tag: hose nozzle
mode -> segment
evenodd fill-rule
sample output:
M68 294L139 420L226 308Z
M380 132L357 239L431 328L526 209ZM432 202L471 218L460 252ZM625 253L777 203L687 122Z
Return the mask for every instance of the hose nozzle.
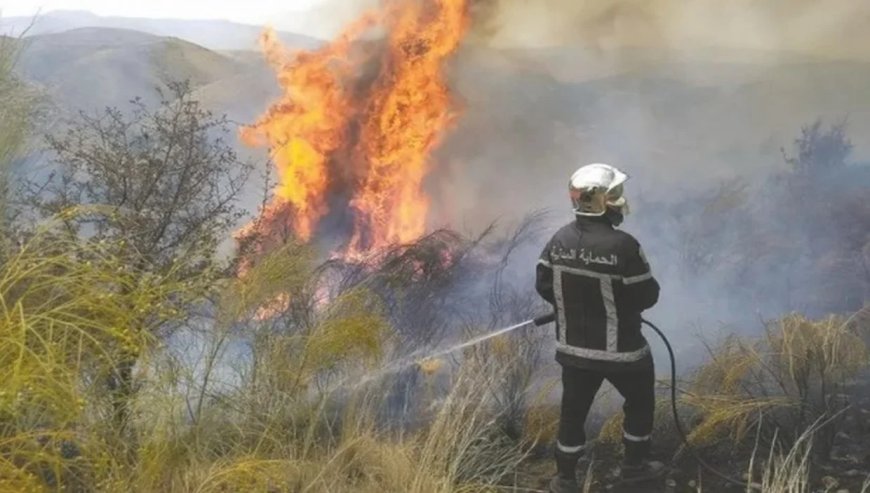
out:
M534 319L533 320L534 325L537 326L548 324L555 321L555 313L551 313L549 314L540 316Z

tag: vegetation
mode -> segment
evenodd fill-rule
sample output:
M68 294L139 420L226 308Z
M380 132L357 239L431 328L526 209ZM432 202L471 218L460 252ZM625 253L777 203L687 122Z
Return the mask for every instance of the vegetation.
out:
M188 290L176 297L175 315L188 308L220 275L221 266L215 261L217 248L241 214L235 203L251 170L251 164L239 161L232 146L224 139L229 130L227 119L215 117L192 98L189 83L171 83L156 109L149 108L137 99L128 113L109 107L99 116L80 114L79 119L68 123L66 131L60 136L48 135L48 148L60 168L44 183L31 185L30 201L39 218L53 218L64 226L54 234L68 236L67 241L79 241L111 249L111 255L132 275L144 278L171 278L172 282L187 283ZM114 397L116 422L123 424L128 418L128 402L134 389L132 371L140 355L138 347L128 347L126 353L118 356L106 382ZM125 330L166 337L181 321L154 310L139 310L139 319L129 318Z
M498 241L479 254L481 240L467 240L447 231L383 254L366 266L317 264L309 248L289 242L261 256L240 275L216 255L216 244L236 216L230 204L241 183L233 154L209 132L220 124L189 99L185 85L177 85L155 112L138 103L129 115L111 108L99 117L82 116L61 136L48 141L61 169L47 183L31 188L30 202L41 221L27 229L0 271L0 290L4 319L0 336L2 374L11 375L0 396L0 489L18 491L207 491L476 491L505 481L528 452L529 442L507 434L493 389L522 366L510 351L471 351L445 384L435 384L436 366L427 389L439 405L421 399L417 408L426 418L409 427L394 428L383 421L396 378L373 379L370 386L352 386L345 377L375 370L386 355L407 353L411 335L392 330L393 324L409 314L413 302L419 316L429 310L432 327L448 329L436 309L461 283L462 268L485 265ZM318 289L342 275L326 300ZM432 261L449 251L452 262ZM424 296L423 286L442 296Z
M227 121L200 108L185 84L172 84L155 109L135 100L129 113L110 108L98 116L82 115L47 142L59 168L48 182L31 186L28 205L36 220L7 230L0 284L0 491L136 492L191 491L469 492L521 490L520 471L552 441L557 415L548 398L553 382L540 383L548 333L525 332L494 339L441 360L394 366L394 361L420 356L419 351L537 315L542 306L530 287L511 283L511 257L538 238L541 215L532 215L506 233L495 227L472 239L447 230L379 253L364 263L320 262L316 251L288 239L244 266L216 254L240 213L234 204L250 170L221 137ZM683 385L681 405L692 422L692 444L713 453L752 457L744 470L767 491L810 491L816 457L830 457L850 414L848 395L868 364L868 322L863 311L851 317L789 315L769 324L764 335L756 340L732 337L710 347L710 360ZM7 63L0 63L0 98L10 116L0 120L0 156L5 162L23 148L32 112L30 92L12 77ZM720 264L706 234L692 232L692 254L682 258L696 273ZM696 226L735 206L727 199L746 190L725 186ZM597 469L588 465L585 491L595 491ZM602 440L616 435L617 419L603 427ZM664 402L658 422L668 426Z
M0 38L0 248L4 259L10 247L10 223L13 219L14 209L9 202L11 190L11 165L27 145L27 138L36 117L39 99L36 93L12 73L21 48L18 40L5 36Z
M705 285L705 297L696 302L717 304L730 324L757 323L757 312L772 316L796 311L813 318L822 318L831 313L851 313L859 310L870 297L870 238L866 233L870 220L870 207L865 197L870 178L870 167L850 160L851 145L842 123L827 130L818 122L804 128L791 153L784 152L784 169L769 176L741 176L680 196L669 202L643 204L632 223L647 237L661 239L650 243L647 249L650 257L660 259L659 272L670 270L670 281L684 284L687 298L697 294L697 284Z
M800 315L793 314L769 325L764 337L754 341L731 337L715 348L710 348L710 362L699 369L685 398L686 404L699 410L698 423L690 438L697 444L720 444L721 432L730 432L735 442L739 442L762 415L772 432L778 430L780 439L794 444L801 440L800 436L782 436L785 431L801 433L819 420L826 422L813 436L814 452L826 458L830 455L834 438L843 422L843 414L849 405L848 396L849 384L870 362L870 354L864 341L869 327L855 324L850 320L833 316L817 321L811 321Z
M355 290L339 297L319 312L309 331L288 334L255 327L248 355L237 374L237 385L217 391L207 385L217 366L199 374L188 373L146 332L126 329L142 310L171 309L188 287L174 283L171 276L145 278L125 270L110 248L98 249L96 245L59 244L50 231L37 234L2 270L4 313L2 371L10 377L2 396L2 487L22 491L50 491L62 483L67 491L227 491L439 491L476 490L505 480L526 454L524 441L511 440L500 425L495 399L485 397L518 362L515 358L495 359L469 354L461 370L452 375L440 406L428 412L426 425L399 437L380 426L377 416L382 385L336 393L321 389L340 369L372 369L383 352L388 328L367 293ZM225 282L218 298L226 308L207 337L212 345L226 344L231 323L242 322L256 305L251 287L267 283L277 268L289 275L280 279L284 286L303 278L305 265L283 250L241 279ZM132 431L112 426L113 402L100 383L102 374L113 371L118 359L132 349L140 355L138 391L130 397Z
M801 137L795 140L794 145L798 154L790 157L783 148L782 152L785 160L795 171L802 173L824 172L833 168L846 166L848 157L854 148L846 133L846 120L834 125L827 131L822 131L822 119L818 119L810 125L801 128Z

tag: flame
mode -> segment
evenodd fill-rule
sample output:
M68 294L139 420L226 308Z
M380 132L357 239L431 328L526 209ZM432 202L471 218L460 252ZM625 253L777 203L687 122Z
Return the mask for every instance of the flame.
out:
M440 0L434 3L435 14L427 15L426 8L434 5L405 3L387 16L387 26L390 32L388 57L363 116L359 152L370 166L365 180L352 203L365 227L356 229L350 245L350 253L359 253L397 242L404 243L416 239L424 233L429 202L422 190L422 183L429 170L429 155L453 120L448 89L441 73L444 59L456 50L467 27L466 0Z
M456 51L469 25L467 0L386 0L379 11L366 13L332 42L317 50L292 53L282 46L273 31L267 30L260 39L267 60L276 72L283 94L253 126L242 130L243 141L250 146L268 147L277 172L278 183L271 203L265 207L255 225L247 225L236 237L257 233L273 237L282 226L289 227L300 241L309 241L318 235L318 227L331 212L350 214L352 223L341 256L352 259L393 244L410 242L425 234L429 203L422 186L433 167L430 156L456 117L442 71L447 58ZM362 38L375 27L384 28L385 38L379 44ZM376 66L374 77L363 77L367 67ZM344 206L330 208L337 198Z
M268 62L279 71L278 81L285 94L253 127L242 129L242 141L251 146L268 146L278 174L278 185L274 196L278 204L287 203L293 206L294 214L294 228L299 239L306 241L310 239L316 223L329 211L325 200L329 177L327 167L329 158L346 140L347 123L352 115L352 103L342 89L342 67L334 63L343 61L353 39L373 23L371 16L366 16L349 27L336 41L320 50L291 55L281 44L273 30L267 28L260 40Z

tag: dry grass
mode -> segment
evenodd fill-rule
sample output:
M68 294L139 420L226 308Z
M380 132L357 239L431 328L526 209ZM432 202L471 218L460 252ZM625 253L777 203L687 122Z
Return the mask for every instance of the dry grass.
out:
M525 415L524 429L526 439L532 441L544 444L549 444L554 443L557 437L560 415L559 407L552 405L534 404L530 406Z
M848 405L845 395L848 384L868 362L868 351L861 334L863 327L842 317L832 316L819 320L811 320L793 313L770 325L762 338L755 340L746 340L731 336L710 351L710 361L697 371L682 400L692 409L698 422L691 434L692 441L697 445L712 444L724 437L738 444L762 414L767 415L769 424L779 429L781 439L798 440L800 433L818 419L836 416ZM840 420L834 419L816 433L815 450L823 454L828 451Z
M690 424L689 441L697 449L730 445L730 452L753 457L747 472L758 487L747 491L787 493L814 491L809 480L811 454L826 455L843 420L848 403L848 387L853 378L869 366L866 342L866 321L862 312L848 318L830 316L817 321L793 314L771 324L762 336L754 340L730 336L709 351L710 360L695 372L691 381L683 387L679 405L684 423ZM669 441L674 434L669 400L662 398L657 401L655 434L659 443ZM621 442L622 413L616 413L605 422L598 434L598 442L617 448ZM761 450L768 450L763 460L757 460L756 453ZM757 440L756 451L751 448L753 440ZM677 444L677 456L684 450ZM870 487L869 478L864 489Z
M113 370L120 354L144 351L150 344L146 332L134 332L128 329L138 324L144 311L169 314L172 310L168 301L186 287L159 278L135 276L97 244L86 249L42 230L6 261L0 272L0 372L4 376L4 385L0 397L0 477L26 483L95 480L127 446L104 425L111 415L109 399L100 389Z
M807 493L811 490L810 477L810 460L812 429L807 429L785 453L776 451L776 441L770 451L769 456L762 473L760 485L763 492L780 493ZM754 461L750 463L750 475L752 472Z
M194 371L145 331L130 332L127 327L139 327L142 311L171 312L190 286L166 279L133 277L100 245L65 244L48 229L33 238L0 268L0 373L6 376L0 398L0 491L52 491L61 484L68 491L132 492L305 491L438 492L483 491L506 481L529 449L528 441L511 439L505 434L499 400L493 391L520 362L499 344L465 353L461 366L447 365L430 374L446 373L449 383L423 425L398 434L380 425L378 416L387 383L336 392L325 391L339 378L376 369L392 339L379 299L362 288L349 289L336 299L318 305L305 322L289 326L255 320L256 307L280 292L301 292L311 265L301 250L281 250L240 279L214 287L220 309L201 335L206 342L199 371ZM132 351L144 355L136 372L137 391L130 402L133 436L111 426L111 403L103 383L119 355ZM228 386L220 354L243 339L249 343Z
M67 244L47 230L35 235L0 268L0 369L7 377L0 398L0 490L52 491L60 484L68 491L199 492L243 491L434 492L495 491L506 485L534 445L552 441L558 421L552 407L542 405L551 388L544 386L529 396L528 340L504 337L462 352L459 361L442 360L418 368L429 391L416 410L424 419L407 429L384 426L381 415L392 379L336 390L335 382L356 380L379 367L395 342L381 299L359 285L328 302L317 302L304 320L257 320L257 308L280 292L303 295L313 270L305 249L289 246L264 259L245 276L214 287L215 316L201 333L205 343L199 372L172 355L171 348L125 327L139 326L143 310L171 319L180 299L198 299L190 290L197 282L133 276L101 245ZM798 410L799 398L816 399L820 382L833 389L860 368L865 355L851 326L833 318L817 322L790 316L772 328L763 341L747 342L729 338L716 352L712 362L699 370L681 405L694 410L698 423L691 438L699 445L724 436L740 441L760 411ZM774 448L758 478L767 492L806 492L810 435L791 440L787 453ZM102 381L125 350L145 355L136 373L138 386L131 403L133 436L111 427L111 404ZM220 354L244 341L244 351L236 353L234 373L228 375ZM511 434L513 402L523 411L520 437ZM600 438L618 441L618 415L603 428ZM662 399L657 422L666 424L668 408ZM527 395L509 400L506 387Z

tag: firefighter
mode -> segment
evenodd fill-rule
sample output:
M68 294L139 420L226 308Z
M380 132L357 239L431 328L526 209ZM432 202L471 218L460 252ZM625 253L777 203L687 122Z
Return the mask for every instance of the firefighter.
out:
M556 233L544 248L536 269L536 290L556 310L557 362L561 365L563 389L558 437L554 453L558 473L550 483L552 492L579 491L575 470L586 446L585 422L596 393L606 378L624 398L623 444L625 450L621 472L623 481L636 481L654 478L663 472L664 464L649 460L654 409L654 365L648 344L641 332L641 313L657 303L660 289L638 241L629 234L616 228L629 210L623 191L627 175L613 166L597 163L581 167L570 178L569 188L575 219Z

